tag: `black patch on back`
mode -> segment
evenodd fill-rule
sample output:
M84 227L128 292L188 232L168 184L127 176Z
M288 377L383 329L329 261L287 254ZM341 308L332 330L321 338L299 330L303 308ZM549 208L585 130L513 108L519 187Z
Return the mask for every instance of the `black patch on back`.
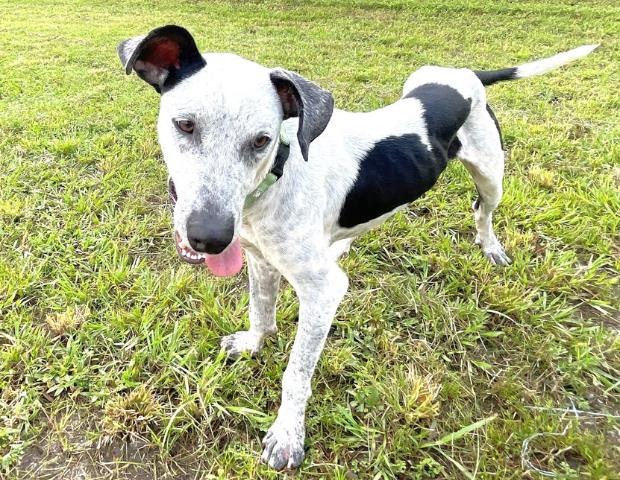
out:
M455 135L470 113L471 99L466 99L451 87L434 83L430 83L416 87L403 98L416 98L422 103L431 151L422 143L419 135L413 133L400 136L388 137L376 143L361 162L357 179L346 198L339 217L339 224L346 229L370 221L418 198L432 187L447 164L449 159L455 157L461 145Z
M416 98L422 103L424 110L424 117L428 131L429 138L433 147L440 155L444 155L450 158L454 158L461 145L456 136L458 129L462 126L470 112L471 106L471 99L466 99L455 89L449 86L433 83L429 83L418 86L408 93L404 98Z
M493 111L487 102L486 109L487 111L491 117L497 129L500 139L500 141L502 149L504 149L504 144L502 135L500 127L497 119Z
M342 227L349 228L376 218L416 199L432 187L447 164L447 158L429 151L417 134L408 134L402 136L388 137L376 143L361 162L357 179L346 198L339 217L339 223Z

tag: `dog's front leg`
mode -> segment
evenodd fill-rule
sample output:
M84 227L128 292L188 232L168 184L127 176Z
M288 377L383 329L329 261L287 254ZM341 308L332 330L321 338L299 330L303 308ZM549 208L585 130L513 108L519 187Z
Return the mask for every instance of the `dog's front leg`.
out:
M276 303L280 282L281 274L266 261L259 252L253 252L248 249L246 253L248 264L250 287L250 303L249 310L250 326L249 330L237 332L222 339L221 346L229 356L235 357L244 352L255 354L261 349L264 337L276 333Z
M296 290L300 303L298 328L288 365L283 377L283 385L282 400L276 420L267 433L263 441L264 451L261 458L274 469L295 468L301 464L304 456L304 439L305 433L304 422L306 403L311 394L311 379L337 308L348 287L348 280L346 276L335 263L330 263L312 272L299 272L292 277L287 275Z

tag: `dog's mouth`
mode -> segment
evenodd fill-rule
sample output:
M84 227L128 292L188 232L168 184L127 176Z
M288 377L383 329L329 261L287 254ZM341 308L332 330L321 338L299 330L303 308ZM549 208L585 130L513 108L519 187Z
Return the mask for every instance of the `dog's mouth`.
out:
M186 242L182 240L181 235L175 230L175 243L177 252L182 260L190 264L198 265L197 264L205 263L207 255L208 254L197 252L190 247Z
M187 263L194 265L205 264L210 271L214 276L231 276L237 274L241 269L243 265L243 256L239 238L234 239L228 247L222 252L215 255L211 255L195 251L181 236L178 231L175 231L175 244L177 252L180 258ZM168 183L168 189L170 200L174 206L177 201L177 192L173 181L169 178Z
M181 259L187 263L194 265L203 264L207 267L212 274L216 276L231 276L239 273L243 265L243 256L239 238L234 239L228 247L223 252L213 255L197 252L183 240L179 232L175 231L175 242L177 251Z

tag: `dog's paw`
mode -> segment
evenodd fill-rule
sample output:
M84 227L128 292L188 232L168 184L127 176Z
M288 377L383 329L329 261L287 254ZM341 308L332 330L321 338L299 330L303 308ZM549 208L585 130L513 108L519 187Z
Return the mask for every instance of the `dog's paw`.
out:
M262 442L264 449L261 458L261 460L275 470L292 469L299 467L303 461L304 455L304 421L303 416L300 418L294 416L290 417L279 414L276 420L267 433Z
M262 336L255 332L249 331L240 331L233 334L223 337L220 344L222 348L229 357L237 357L246 352L252 355L256 354L260 349L262 345Z
M499 242L491 247L486 248L482 247L482 252L487 259L494 265L504 266L509 265L513 262L506 253Z
M506 254L503 248L502 249L501 245L499 249L487 250L482 250L485 256L493 265L502 266L506 266L511 264L512 260Z
M477 235L475 243L481 246L484 256L494 265L503 266L511 265L512 261L507 255L503 247L500 242L495 238L486 245L483 244Z

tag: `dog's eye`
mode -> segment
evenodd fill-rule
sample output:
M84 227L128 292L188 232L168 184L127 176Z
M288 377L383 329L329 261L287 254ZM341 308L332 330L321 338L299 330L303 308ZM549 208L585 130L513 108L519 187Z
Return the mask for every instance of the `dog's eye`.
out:
M176 120L175 123L178 129L185 133L189 134L193 133L194 129L194 122L189 120Z
M266 146L270 140L270 138L266 135L260 135L254 139L253 145L255 149L260 149Z

